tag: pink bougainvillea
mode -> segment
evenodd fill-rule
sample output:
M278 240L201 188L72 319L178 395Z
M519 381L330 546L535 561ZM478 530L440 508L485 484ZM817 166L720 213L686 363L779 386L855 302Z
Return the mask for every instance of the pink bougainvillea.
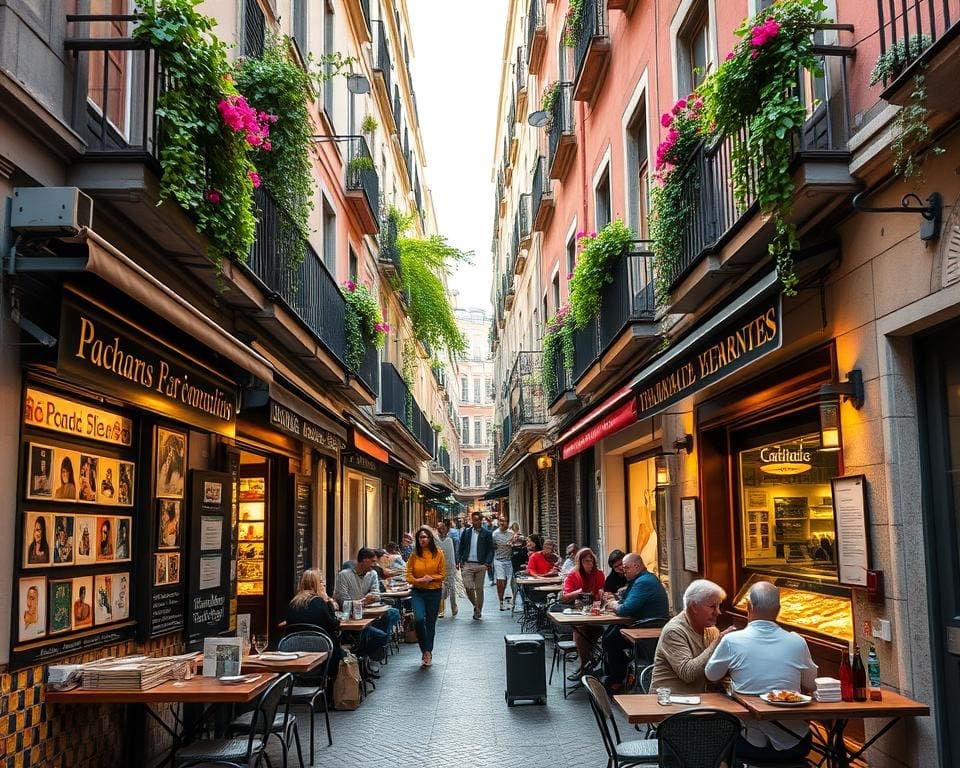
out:
M277 116L260 111L250 106L242 95L232 95L226 97L219 102L217 108L225 124L234 132L244 134L245 141L251 146L261 148L270 152L271 146L268 139L271 124L277 122Z
M247 173L252 185L255 189L261 187L262 180L259 174L255 171L251 171Z
M205 196L206 200L212 204L219 204L221 201L221 194L218 190L214 189L210 189L206 191Z
M764 22L753 27L751 31L751 44L756 48L761 47L775 38L778 34L780 30L780 25L772 16Z

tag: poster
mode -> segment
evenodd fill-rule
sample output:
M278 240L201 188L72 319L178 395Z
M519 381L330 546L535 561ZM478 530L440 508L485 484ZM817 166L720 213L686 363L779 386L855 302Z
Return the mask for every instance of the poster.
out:
M72 629L77 630L89 628L93 625L93 609L92 605L93 585L93 577L88 576L74 578L72 586L73 601L72 612Z
M41 445L30 443L28 450L29 464L27 482L26 499L52 500L54 487L55 450L52 446Z
M159 517L157 547L161 549L180 548L181 500L161 499L158 502Z
M157 428L156 474L156 491L155 495L159 498L182 498L184 494L184 477L186 462L186 433L161 428Z
M74 565L75 527L75 519L73 515L54 515L54 524L53 564L58 565Z
M867 527L866 480L864 474L830 479L833 492L832 500L836 530L836 542L839 583L846 586L858 588L867 588L867 572L870 567L869 558L869 543Z
M18 607L18 638L20 642L43 637L46 633L47 601L47 594L46 577L36 577L20 578L18 588L19 596Z
M222 546L222 533L224 521L223 517L219 516L211 516L203 515L201 518L201 524L200 547L201 551L220 550Z
M200 557L199 580L199 589L202 591L216 588L220 586L221 580L221 567L222 557L219 553L214 555L203 555Z
M697 501L697 497L684 497L681 501L681 521L682 543L684 570L694 572L699 572L699 547Z
M77 501L78 497L77 474L80 462L80 456L79 452L61 448L57 448L55 452L55 463L58 473L54 479L53 499L60 501Z
M91 454L81 453L80 456L79 477L78 500L82 503L98 503L99 497L99 489L98 485L99 477L99 457Z
M95 580L94 609L94 621L96 625L100 625L110 623L114 621L113 607L114 605L114 578L112 574L96 575Z
M75 556L77 564L89 564L95 562L95 555L94 544L96 537L96 519L91 516L80 515L75 517Z
M49 630L50 634L60 633L72 630L72 604L73 600L72 589L72 579L50 580L50 600L49 607L50 625Z
M114 559L118 561L129 560L131 556L130 551L130 533L131 519L127 517L116 517L115 523L116 538L114 548Z
M96 524L97 540L95 546L96 562L112 562L115 558L114 521L114 517L96 517Z
M120 461L118 466L117 503L122 506L133 506L134 502L134 479L135 465L131 462Z
M120 464L118 460L104 457L100 457L99 465L100 477L98 493L101 504L114 505L119 504L118 492L119 474L119 468Z
M23 568L49 566L52 561L52 550L51 546L52 532L52 514L27 511L25 515L23 531Z

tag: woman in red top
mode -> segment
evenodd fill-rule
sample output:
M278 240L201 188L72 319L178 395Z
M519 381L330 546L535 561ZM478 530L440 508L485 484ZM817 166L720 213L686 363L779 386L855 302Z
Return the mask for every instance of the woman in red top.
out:
M593 601L602 599L606 577L597 566L596 556L591 549L584 547L577 552L574 559L575 567L567 576L564 582L561 602L573 602L582 595L588 597ZM577 628L573 636L581 662L581 668L567 678L575 682L587 672L593 661L593 651L602 632L601 627L583 626Z
M543 541L541 550L540 538L539 534L531 534L527 540L527 548L530 553L527 564L527 574L533 576L552 576L558 574L558 559L554 551L554 542L549 539Z

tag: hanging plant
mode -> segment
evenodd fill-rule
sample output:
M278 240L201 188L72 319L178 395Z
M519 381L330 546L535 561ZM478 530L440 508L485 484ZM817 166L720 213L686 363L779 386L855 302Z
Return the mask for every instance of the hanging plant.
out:
M574 48L580 35L585 4L588 0L569 0L568 10L564 20L564 30L563 43L565 47Z
M359 370L364 358L367 347L372 345L378 349L383 347L386 335L390 330L390 326L383 319L380 307L376 298L365 285L360 285L349 279L341 286L346 306L345 318L347 367L353 370Z
M805 125L806 109L797 81L798 72L808 71L816 77L822 76L813 40L814 29L828 20L823 16L827 6L820 0L780 0L742 24L735 32L741 39L714 74L697 89L705 104L703 122L719 135L733 138L732 151L734 191L739 207L746 208L752 191L762 214L770 217L775 232L768 246L769 253L775 259L785 295L795 295L798 281L791 256L799 245L795 225L790 221L795 185L790 167L796 133ZM746 138L740 138L745 127Z
M614 220L602 228L599 233L577 233L578 243L581 251L570 279L570 310L574 326L578 329L586 326L599 313L601 304L600 294L603 287L613 281L611 271L618 258L624 253L631 241L635 239L634 233L620 220Z
M361 131L363 134L370 135L374 133L379 126L378 122L375 117L369 114L366 114L361 123Z
M542 342L543 352L541 367L541 380L546 390L553 398L560 394L556 362L560 361L565 371L573 371L575 350L573 337L574 327L569 306L565 305L559 308L555 316L546 325Z
M144 5L133 35L156 52L164 77L164 87L157 96L156 111L162 143L158 146L161 171L160 197L175 200L195 221L198 231L208 238L210 258L218 264L225 255L245 259L254 240L255 226L252 192L261 179L253 162L254 156L271 150L270 129L275 117L250 105L233 82L224 44L212 33L216 21L195 11L199 0L162 0Z

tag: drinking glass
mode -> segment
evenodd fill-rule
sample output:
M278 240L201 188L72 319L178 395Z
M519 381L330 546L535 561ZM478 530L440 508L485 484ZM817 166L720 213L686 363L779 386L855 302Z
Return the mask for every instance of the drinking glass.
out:
M667 687L660 687L656 689L657 701L659 705L669 705L670 703L671 689Z
M268 645L268 639L266 635L258 634L251 637L252 644L257 653L258 657L265 651Z

